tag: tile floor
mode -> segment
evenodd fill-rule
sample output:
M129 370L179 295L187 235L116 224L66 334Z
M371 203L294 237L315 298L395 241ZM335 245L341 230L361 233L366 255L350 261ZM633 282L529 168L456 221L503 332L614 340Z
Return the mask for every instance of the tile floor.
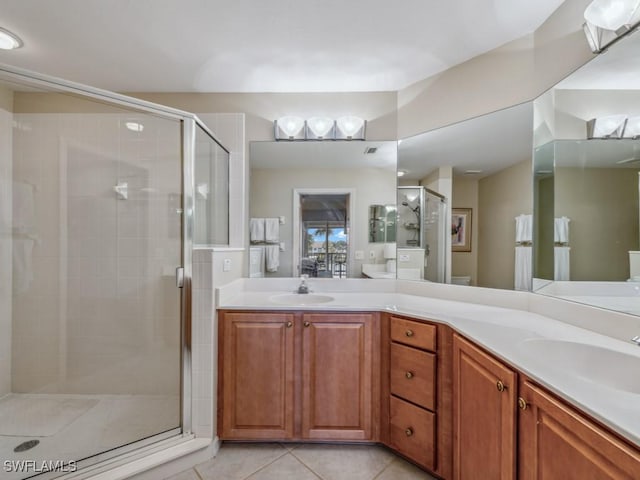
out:
M284 444L270 443L252 444L228 443L223 444L217 456L209 461L169 478L168 480L331 480L434 480L436 479L395 455L384 447L357 445L299 444Z

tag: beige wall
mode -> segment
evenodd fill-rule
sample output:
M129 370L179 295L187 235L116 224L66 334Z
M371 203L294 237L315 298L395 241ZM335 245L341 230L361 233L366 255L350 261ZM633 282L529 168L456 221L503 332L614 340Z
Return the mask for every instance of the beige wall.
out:
M352 260L352 276L360 277L362 263L384 263L382 252L384 244L379 243L373 244L368 243L368 216L369 206L375 204L396 204L396 178L393 171L386 169L363 168L353 169L342 169L338 175L333 169L305 169L251 169L250 217L274 217L285 216L285 224L280 227L280 238L285 244L285 251L280 253L280 267L277 273L269 276L289 277L299 275L292 264L293 252L292 210L293 192L294 188L355 188L355 206L356 218L351 220L352 238L356 250L365 251L365 260ZM374 251L376 256L375 260L369 260L369 251Z
M638 250L639 245L638 220L638 169L572 168L556 168L555 177L555 217L566 216L570 218L570 258L571 280L626 281L629 277L628 250Z
M531 177L531 159L526 159L493 175L480 180L478 194L478 207L480 222L476 222L478 237L478 285L483 287L507 289L514 289L515 239L515 217L521 214L531 214L533 210L533 189Z
M0 88L0 266L0 327L0 396L11 392L12 338L12 244L11 236L12 230L12 210L13 194L12 167L13 151L12 130L13 114L3 107L11 105L11 93Z
M532 100L593 57L582 31L583 13L590 0L566 0L542 26L532 33L405 88L398 92L398 138L403 138L510 106Z
M543 178L536 178L536 213L534 223L534 266L533 274L535 278L554 280L554 274L554 177L550 175Z
M477 178L461 176L455 176L453 179L453 190L451 208L472 208L472 223L471 252L452 252L452 276L471 276L471 285L477 285L478 241L477 231L482 219L479 212L478 203L479 182Z

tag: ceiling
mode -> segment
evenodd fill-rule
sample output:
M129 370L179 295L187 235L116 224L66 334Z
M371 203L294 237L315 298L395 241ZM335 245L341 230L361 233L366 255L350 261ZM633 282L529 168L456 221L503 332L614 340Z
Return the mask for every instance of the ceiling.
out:
M115 91L176 92L293 92L394 91L534 31L564 0L455 0L443 1L403 0L397 3L386 0L309 0L302 2L291 0L273 0L266 2L251 0L112 0L106 1L64 0L48 1L2 0L0 27L8 29L22 38L25 47L14 51L0 51L0 62Z
M385 169L395 172L397 156L397 143L393 141L282 141L278 142L251 142L250 160L251 168L274 169L309 168L328 169L363 168L378 168ZM365 153L365 149L376 148L375 153Z
M421 134L402 140L398 147L398 168L407 172L403 178L418 181L440 166L453 166L454 175L463 175L466 170L482 170L474 176L478 178L484 177L531 157L532 153L533 111L532 103L529 102Z

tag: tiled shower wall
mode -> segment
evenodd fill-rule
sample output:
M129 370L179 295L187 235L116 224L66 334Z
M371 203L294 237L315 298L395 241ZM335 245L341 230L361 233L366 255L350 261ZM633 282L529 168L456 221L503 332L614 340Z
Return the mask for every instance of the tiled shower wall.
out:
M179 123L144 115L137 119L145 125L142 133L126 130L123 123L132 119L129 114L15 114L13 172L14 185L20 186L34 206L32 219L20 220L33 244L32 251L24 253L24 269L19 286L13 293L13 332L12 379L14 392L54 392L77 393L178 394L180 373L179 292L175 285L174 268L180 264L181 233L178 209L180 205L181 151ZM119 200L112 187L121 182L128 182L128 200Z
M12 304L11 300L12 284L12 246L11 242L12 222L12 113L0 108L0 266L3 266L0 270L0 396L9 393L11 389L11 372Z

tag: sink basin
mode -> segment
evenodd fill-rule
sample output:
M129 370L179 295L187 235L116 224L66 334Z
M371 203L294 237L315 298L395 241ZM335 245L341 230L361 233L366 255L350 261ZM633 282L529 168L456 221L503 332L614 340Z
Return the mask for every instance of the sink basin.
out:
M321 304L333 301L335 298L327 295L311 294L301 294L293 293L291 294L284 294L271 296L269 300L275 303L290 305L310 305Z
M539 362L548 363L552 368L571 373L588 381L626 392L640 394L640 377L637 373L640 369L640 356L632 355L599 346L575 342L547 339L528 339L519 343L523 353L535 358Z

